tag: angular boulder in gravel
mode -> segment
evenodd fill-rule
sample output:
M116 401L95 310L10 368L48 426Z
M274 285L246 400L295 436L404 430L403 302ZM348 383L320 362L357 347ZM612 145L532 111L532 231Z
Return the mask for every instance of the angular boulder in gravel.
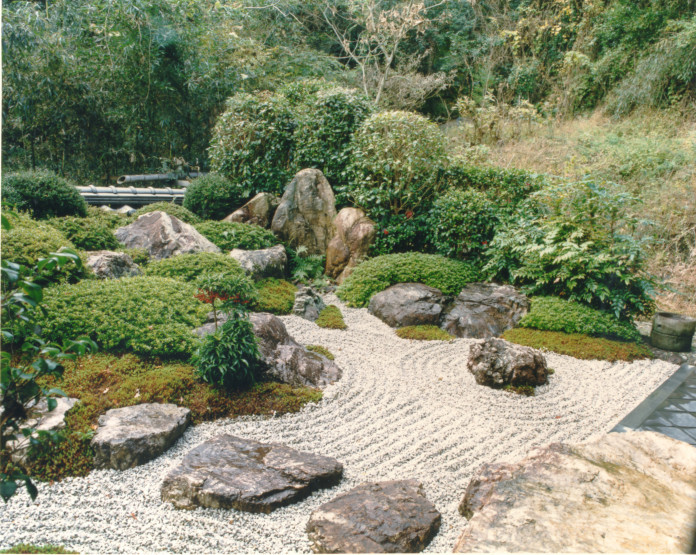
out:
M234 249L230 252L230 256L238 261L245 272L254 280L268 277L284 278L287 261L287 257L285 249L283 245L277 245L269 248L256 250L250 250Z
M276 209L280 203L280 199L270 193L264 192L259 193L243 206L233 212L223 219L223 221L230 222L238 222L242 223L255 224L265 228L269 227Z
M322 299L312 288L305 286L300 286L295 295L295 302L292 311L292 313L307 320L316 321L320 313L326 306Z
M490 338L471 346L467 367L474 376L478 384L493 387L528 385L536 386L545 384L548 380L548 371L545 358L541 352L532 348L514 344L498 338Z
M152 258L161 259L184 253L209 252L220 253L220 249L197 231L190 225L162 211L155 211L141 215L133 224L118 228L115 232L116 238L128 248L144 248Z
M443 294L439 289L416 283L400 283L392 286L374 295L371 299L368 307L368 311L379 318L391 327L401 327L415 325L437 325L443 310Z
M335 382L342 377L342 371L336 364L320 354L308 350L298 343L289 335L285 326L279 318L269 313L252 313L250 317L259 345L259 349L267 373L280 381L294 386L323 387Z
M88 251L86 264L94 273L98 278L105 279L117 279L123 277L127 277L141 275L142 272L138 265L134 263L131 257L127 253L101 250L103 251Z
M602 552L687 553L695 530L693 518L696 513L696 447L654 432L608 433L584 444L553 444L533 450L524 460L511 464L486 464L473 476L460 505L460 512L470 520L456 543L454 552Z
M221 435L205 442L188 453L180 464L167 475L161 487L161 498L180 509L191 509L201 507L228 509L232 508L248 512L269 513L278 508L301 500L317 489L336 485L342 477L343 467L336 459L298 451L281 444L266 444L229 435Z
M482 283L473 283L466 286L456 298L454 304L444 317L441 327L449 333L457 337L480 338L496 337L501 335L504 331L513 327L529 310L529 299L513 287Z
M329 183L319 169L304 169L298 172L286 188L272 221L271 228L273 232L281 238L283 242L295 248L305 246L309 254L325 255L329 242L334 234L333 220L336 215L335 200L334 194Z
M421 484L413 479L363 484L322 505L312 513L307 528L311 548L316 553L413 553L422 551L440 528L441 516L433 504L424 497Z
M337 232L328 245L326 253L326 274L330 277L335 279L340 284L367 255L369 249L375 238L376 232L376 224L365 215L363 211L352 207L347 207L339 211L333 222Z
M98 419L99 426L91 442L95 455L95 465L99 468L111 468L123 470L143 464L155 458L171 447L184 432L190 421L190 410L171 404L161 404L151 403L109 410Z

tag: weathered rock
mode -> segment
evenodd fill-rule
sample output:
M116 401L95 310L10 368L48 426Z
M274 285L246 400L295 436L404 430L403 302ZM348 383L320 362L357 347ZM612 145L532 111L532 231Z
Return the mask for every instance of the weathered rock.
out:
M129 205L125 205L115 210L115 212L124 215L131 215L135 213L136 209L129 206Z
M259 345L259 349L268 374L285 383L295 386L324 387L340 379L342 375L341 369L333 362L323 356L308 350L294 340L288 333L282 321L274 315L266 313L252 313L250 317Z
M184 253L207 252L220 253L220 249L197 231L190 225L162 211L157 211L141 215L136 221L129 225L116 229L115 234L118 240L129 248L144 248L152 258L161 259Z
M328 245L326 253L326 274L330 277L335 279L340 284L367 255L369 249L374 240L376 233L376 225L373 221L366 217L363 211L356 208L348 207L339 211L333 222L337 232Z
M28 410L28 419L20 424L20 429L29 428L34 428L36 431L32 436L37 438L37 431L56 431L65 428L65 417L67 413L78 401L77 399L65 397L56 397L56 407L51 411L48 410L48 403L46 398L41 398L40 401ZM23 462L30 448L30 441L28 437L24 437L18 434L18 439L8 442L7 446L13 461L17 463Z
M284 278L287 261L287 257L285 249L282 245L277 245L269 248L257 250L250 250L234 249L230 252L230 256L238 261L242 267L244 271L254 279L258 279L266 277L271 277Z
M279 507L299 501L316 489L333 486L340 481L343 471L343 465L333 458L297 451L281 444L266 444L229 435L221 435L201 444L186 455L180 465L171 471L164 481L161 490L161 500L173 503L176 508L192 509L198 506L212 508L235 509L252 512L269 513Z
M513 327L529 311L529 300L516 289L510 286L502 286L494 284L473 283L466 286L457 297L453 306L444 317L441 327L446 331L457 337L484 338L500 336L504 331Z
M275 212L280 202L279 198L269 193L263 192L259 193L243 206L233 212L223 219L222 221L255 224L265 228L269 227Z
M375 294L371 299L367 310L392 327L401 327L415 325L438 325L443 308L443 294L439 289L416 283L401 283L390 287L385 290Z
M320 313L326 306L322 299L311 287L301 286L295 295L295 302L292 310L293 314L297 315L305 319L312 321L316 321Z
M104 279L117 279L123 277L127 277L141 275L142 272L138 265L134 263L131 257L127 253L101 250L103 251L88 251L86 264L94 273L98 277Z
M363 484L326 503L313 512L307 526L307 530L312 550L316 553L412 553L422 551L440 528L441 516L433 504L424 497L421 484L414 480L402 480Z
M159 404L151 403L109 410L98 419L99 427L91 442L95 455L95 465L99 468L111 468L123 470L143 464L155 458L171 447L184 432L190 421L190 410L171 404Z
M546 361L543 355L540 351L527 347L514 344L498 338L490 338L471 346L467 367L474 376L478 384L493 387L501 387L508 384L513 386L526 385L542 385L548 382L548 371Z
M553 444L535 450L517 464L485 464L471 480L460 506L460 512L470 520L455 545L454 552L632 552L665 553L688 552L695 525L696 503L696 447L654 432L609 433L585 444Z
M330 239L334 236L333 220L336 215L334 194L330 185L320 170L314 169L303 169L295 175L294 179L287 186L272 221L271 228L285 243L293 247L306 246L308 254L325 255Z

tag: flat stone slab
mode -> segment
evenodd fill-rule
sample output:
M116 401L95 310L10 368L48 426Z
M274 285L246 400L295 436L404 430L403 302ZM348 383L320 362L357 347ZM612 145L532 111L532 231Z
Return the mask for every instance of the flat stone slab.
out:
M583 444L553 444L532 451L528 457L516 463L484 465L473 477L460 505L460 512L470 520L454 547L454 552L634 552L663 553L688 552L695 529L696 501L696 447L654 432L609 433Z
M111 468L123 470L143 464L155 458L171 447L184 432L190 421L190 410L171 404L161 404L151 403L109 410L99 418L97 431L91 442L95 455L95 465L99 468Z
M266 444L229 435L220 435L196 447L185 456L181 464L168 474L161 487L161 499L181 509L192 509L198 506L212 508L236 509L256 513L269 513L278 508L299 501L316 489L333 486L339 482L343 473L343 465L333 458L298 451L281 444Z
M313 512L307 526L307 531L314 553L413 553L422 551L438 531L442 517L433 504L424 497L421 484L413 479L362 484L326 503Z

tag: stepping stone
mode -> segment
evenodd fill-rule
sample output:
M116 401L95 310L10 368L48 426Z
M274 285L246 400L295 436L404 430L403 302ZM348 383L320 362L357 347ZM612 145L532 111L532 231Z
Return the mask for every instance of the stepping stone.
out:
M95 453L95 465L99 468L109 468L123 470L143 464L157 457L173 445L184 432L190 421L190 410L171 404L151 404L144 404L109 410L98 419L99 426L91 443Z
M411 553L422 551L440 528L441 516L432 503L425 498L421 484L414 480L402 480L363 484L336 497L313 512L307 526L307 530L312 550L316 553Z
M192 509L199 506L211 508L235 509L258 513L269 513L277 508L299 501L316 489L333 486L340 481L343 471L343 465L333 458L298 451L281 444L266 444L229 435L220 435L196 447L185 456L181 464L170 472L161 486L161 498L181 509Z

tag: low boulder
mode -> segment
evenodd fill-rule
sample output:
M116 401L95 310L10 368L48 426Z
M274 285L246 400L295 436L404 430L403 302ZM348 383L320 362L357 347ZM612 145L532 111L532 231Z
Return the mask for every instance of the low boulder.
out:
M438 325L443 309L444 300L442 292L435 288L416 283L400 283L392 286L372 296L368 307L368 311L392 327L402 327L416 325Z
M444 316L441 327L450 334L459 337L478 338L499 337L505 330L513 328L521 318L528 312L530 304L528 298L513 287L482 283L473 283L466 286L456 298L453 305Z
M125 205L115 210L116 213L129 216L133 214L137 211L135 208L129 206L129 205Z
M519 386L527 385L534 386L546 384L548 380L548 370L545 358L541 352L532 348L514 344L498 338L490 338L471 346L467 363L467 367L474 376L478 384L498 388L506 385Z
M340 481L343 471L343 465L333 458L298 451L281 444L266 444L229 435L221 435L205 442L188 453L180 464L167 475L161 487L161 499L180 509L192 509L199 507L230 509L259 513L269 513L278 508L301 500L317 489L334 486Z
M86 264L94 273L98 278L105 279L117 279L123 277L137 276L142 274L140 267L134 263L131 257L126 253L102 250L103 251L88 251Z
M300 286L295 295L295 302L291 313L310 321L316 321L320 313L326 306L322 299L312 288L305 286Z
M469 522L457 541L453 552L611 553L628 552L663 553L688 553L695 529L694 518L696 511L696 447L656 432L608 433L586 443L576 444L557 443L535 449L523 460L510 464L487 464L480 468L471 480L459 508Z
M155 211L141 215L133 224L118 228L115 232L116 238L128 248L141 248L147 250L151 258L161 259L180 254L202 252L208 252L221 253L220 249L201 234L192 226L162 211Z
M368 251L376 236L376 224L366 216L362 210L350 206L339 211L333 222L336 232L326 248L326 275L334 279L340 284L367 255Z
M277 245L269 248L256 250L250 250L234 249L230 252L230 256L238 261L243 269L252 279L256 280L267 277L283 278L285 274L287 263L287 255L283 245Z
M297 342L289 335L285 326L279 318L269 313L253 313L249 315L253 326L254 333L258 340L260 353L267 373L274 378L282 382L295 386L315 387L320 388L332 384L342 377L342 371L336 364L320 354L308 350Z
M223 219L223 221L230 222L238 222L242 223L255 224L265 228L270 226L273 216L280 202L280 198L266 192L259 193L243 206L233 212Z
M312 513L307 528L311 549L316 553L412 553L422 551L438 531L442 517L433 504L424 496L421 484L413 479L363 484L322 505Z
M157 457L173 445L184 432L190 421L190 410L171 404L161 404L151 403L109 410L98 419L98 428L91 442L95 455L95 464L97 468L109 468L123 470L143 464Z

